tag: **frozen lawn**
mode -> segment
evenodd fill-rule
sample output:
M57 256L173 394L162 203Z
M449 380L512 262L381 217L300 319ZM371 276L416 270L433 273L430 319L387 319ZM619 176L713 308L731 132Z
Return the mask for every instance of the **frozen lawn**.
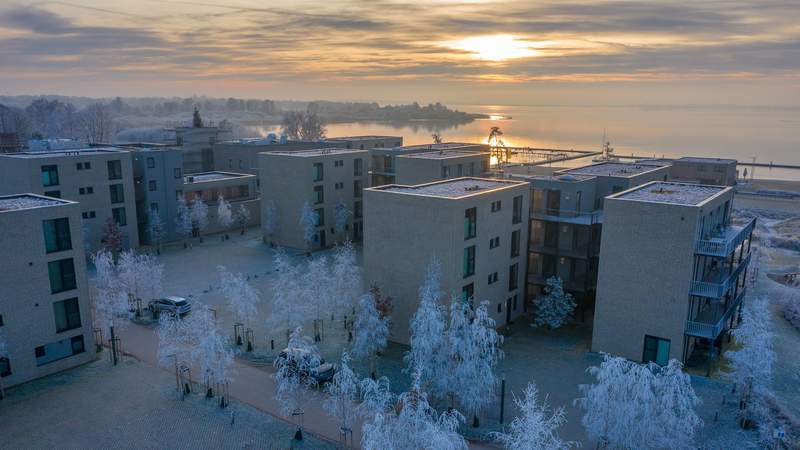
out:
M207 400L200 394L191 395L182 401L176 391L174 377L170 373L129 359L115 368L105 358L80 368L43 378L8 390L8 397L0 403L0 447L13 449L92 448L116 448L177 449L181 448L290 449L294 428L249 406L233 401L227 409L218 408L213 400ZM292 448L315 449L332 449L337 447L305 434L303 444Z

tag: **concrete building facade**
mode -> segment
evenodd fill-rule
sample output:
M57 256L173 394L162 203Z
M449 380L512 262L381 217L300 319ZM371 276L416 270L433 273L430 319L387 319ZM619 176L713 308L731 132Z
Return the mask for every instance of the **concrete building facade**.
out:
M6 344L6 355L0 358L0 380L5 388L85 363L95 359L94 340L81 229L81 206L76 202L32 194L16 194L0 197L0 256L4 266L0 273L0 335Z
M684 182L725 186L732 186L736 185L737 177L737 160L733 159L710 158L706 157L683 157L678 159L671 161L670 176L672 180Z
M221 131L218 127L212 126L206 127L178 127L174 129L176 137L176 145L181 149L183 156L183 172L188 173L201 172L214 170L214 160L213 149L218 140Z
M214 171L230 171L250 174L258 176L259 159L258 154L264 152L282 152L319 149L322 143L314 141L289 141L284 143L261 140L242 139L238 140L219 142L213 148Z
M304 228L299 224L301 211L305 203L309 204L319 218L311 249L327 248L347 238L355 241L362 239L363 227L362 217L363 205L363 190L367 185L368 151L358 149L327 148L321 149L284 152L267 152L260 155L259 177L261 186L261 223L265 241L281 246L304 249L308 247L304 239ZM342 230L337 231L335 226L338 209L344 206L350 213ZM268 233L271 205L277 211L276 230L273 234Z
M380 148L399 147L403 145L403 136L398 136L363 135L365 136L348 136L328 138L324 142L332 147L339 147L349 149L357 149L364 150L374 148Z
M527 221L530 190L527 183L518 181L466 177L412 186L388 185L366 189L364 197L364 266L366 284L378 286L384 294L393 297L391 341L409 343L409 323L418 306L418 289L424 279L426 267L435 255L442 267L442 289L447 295L442 304L449 305L451 295L476 303L489 301L489 312L499 325L507 324L522 312L525 266L525 243L527 239Z
M232 212L236 214L240 207L244 207L249 212L249 220L245 226L254 226L259 224L261 219L260 204L256 189L257 177L251 174L247 174L216 171L190 174L184 177L183 194L190 205L197 197L202 198L208 207L208 226L204 233L212 233L223 231L223 227L218 222L218 198L221 194L225 200L230 203Z
M490 153L453 150L441 150L437 151L402 155L395 157L396 174L395 179L396 184L411 185L422 184L440 180L462 177L485 177L489 171L490 163Z
M731 224L730 214L734 191L729 187L666 182L652 182L606 197L592 344L592 350L606 352L637 361L653 361L661 365L673 358L686 362L695 350L705 354L720 343L723 335L736 321L746 290L746 278L755 219L737 226Z
M132 152L112 147L101 147L88 149L41 152L20 152L0 155L0 195L27 192L79 202L83 221L84 242L87 251L92 252L102 247L103 228L108 219L115 220L123 235L123 248L137 248L139 244L138 222L135 196Z
M397 179L397 170L396 157L404 155L408 155L432 152L448 151L455 152L489 152L489 145L462 143L441 143L439 144L430 144L379 148L375 147L369 149L370 155L369 161L370 185L375 186L400 183ZM433 181L441 178L437 177L427 181Z
M131 148L133 160L134 181L139 238L140 243L154 244L150 234L150 219L152 214L158 214L163 228L162 242L177 241L180 237L176 231L177 199L183 192L183 168L182 153L180 149L172 147L158 147L154 148Z

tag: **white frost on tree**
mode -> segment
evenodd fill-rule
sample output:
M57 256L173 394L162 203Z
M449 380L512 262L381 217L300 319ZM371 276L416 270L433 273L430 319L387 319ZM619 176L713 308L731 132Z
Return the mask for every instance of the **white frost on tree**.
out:
M148 216L148 233L150 241L150 245L154 246L157 252L160 252L162 244L165 238L166 233L165 226L158 212L154 209L150 209Z
M272 328L283 329L287 331L287 339L289 331L301 326L307 318L309 311L309 307L304 301L306 296L301 285L301 275L298 267L292 263L284 249L280 248L275 253L273 259L273 266L276 272L272 278L272 289L273 295L270 316L268 320Z
M323 336L323 319L325 315L329 314L332 309L332 304L331 285L333 280L328 271L328 258L325 256L319 256L310 260L307 268L300 281L300 286L299 290L305 299L300 302L311 307L314 315L314 337L315 341L320 341Z
M241 231L240 232L241 235L244 235L247 225L250 221L251 215L249 211L244 204L240 204L240 205L236 212L235 217L236 224L240 227Z
M132 250L121 253L117 270L121 289L126 293L131 306L136 309L137 315L141 313L140 307L147 302L161 296L164 273L164 266L158 262L154 256L149 254L138 254Z
M93 292L93 304L95 324L101 329L102 336L106 339L110 339L112 327L118 329L127 325L129 321L129 304L127 294L120 280L118 269L111 252L107 250L100 250L92 258L96 271L95 282Z
M374 365L375 358L379 352L386 348L389 331L389 325L388 318L381 318L380 314L376 307L374 295L366 294L361 296L354 323L354 336L351 351L353 356L358 359L368 358L370 374L374 377L375 372Z
M176 232L184 238L184 247L185 245L185 239L192 235L193 228L191 211L187 203L185 196L181 195L178 199L175 222L176 228Z
M693 409L701 402L695 394L688 375L683 373L681 363L673 359L664 368L653 363L639 364L622 358L605 355L601 365L586 369L596 380L595 384L579 386L584 397L575 400L575 404L585 411L582 422L590 439L606 443L613 448L638 449L695 449L694 435L702 425L702 421Z
M420 304L410 323L410 349L405 355L406 372L416 374L422 386L430 389L434 396L442 399L449 391L447 380L448 376L447 343L445 316L440 300L443 294L441 290L441 265L435 256L427 267L423 283L419 289Z
M364 292L362 271L357 261L355 249L351 241L348 240L336 246L332 260L331 277L332 307L347 314L355 307L356 303L362 292Z
M223 297L228 301L228 306L233 313L235 320L246 328L251 318L257 316L257 310L256 306L260 299L259 293L247 280L241 273L231 273L223 266L218 266L218 271L220 275L220 287ZM242 336L237 336L236 345L242 345ZM253 343L248 343L248 347Z
M218 198L217 215L217 220L219 225L223 230L227 231L229 227L233 224L233 216L231 207L230 203L225 200L222 194L219 194Z
M269 243L272 244L272 239L274 235L278 229L278 211L274 200L269 200L266 206L264 216L264 230L268 237Z
M362 429L362 450L464 450L468 448L466 440L458 433L458 429L464 418L457 410L449 410L440 414L429 404L426 393L421 389L419 377L415 376L411 390L400 395L398 401L398 412L389 409L385 412L378 412L365 422Z
M535 383L531 382L526 387L523 398L514 398L514 402L521 413L513 419L505 432L490 433L492 438L502 444L506 450L567 450L573 447L579 447L577 443L564 441L557 435L557 429L566 423L566 416L563 408L558 408L550 415L546 397L541 403L538 398L539 393Z
M359 396L359 380L349 365L350 357L347 352L343 352L341 358L341 362L335 374L331 383L327 385L325 390L328 396L323 402L323 406L329 415L338 419L341 431L345 433L352 430L356 410L355 406Z
M203 201L202 197L197 195L192 203L191 210L191 218L193 231L195 231L202 242L202 233L208 226L208 205Z
M201 380L207 388L207 397L212 397L216 391L222 395L219 405L225 407L224 386L230 382L231 376L230 366L233 362L233 353L225 341L222 334L217 326L213 313L207 308L203 306L194 310L189 321L192 338L192 346L191 357L194 367L200 371Z
M319 221L319 216L312 208L308 202L306 201L303 205L300 212L299 224L302 228L303 234L303 239L306 243L308 250L312 248L314 240L316 236L316 228Z
M730 361L733 369L731 374L744 406L740 418L743 424L764 419L763 414L763 399L768 392L773 372L773 367L776 357L773 345L773 335L768 297L762 296L750 300L742 310L742 320L741 325L732 331L733 338L742 346L739 350L726 352L726 356Z
M317 386L314 378L306 375L311 369L317 367L321 360L316 347L308 336L302 336L302 328L298 327L291 333L285 357L276 358L274 363L277 370L273 377L277 383L275 399L280 405L281 413L290 417L293 413L302 412L305 398L305 389Z
M558 328L567 323L572 319L576 304L572 295L563 290L563 284L561 278L554 276L547 279L544 294L534 299L534 303L536 307L536 313L532 325L536 327L546 326L552 329Z
M488 315L488 302L482 302L473 312L468 303L454 296L451 306L451 320L447 335L449 341L447 363L451 367L439 378L445 378L450 391L466 413L473 416L473 426L478 426L478 413L493 401L500 380L495 371L498 361L504 356L500 347L504 339L496 331L496 322Z
M335 206L334 215L334 230L338 235L344 232L347 225L352 212L348 210L347 206L344 202L340 200Z

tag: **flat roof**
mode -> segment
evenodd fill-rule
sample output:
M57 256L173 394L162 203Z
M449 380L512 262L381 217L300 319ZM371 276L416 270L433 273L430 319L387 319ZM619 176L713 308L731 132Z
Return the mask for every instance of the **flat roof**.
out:
M391 147L384 147L374 148L374 150L382 150L400 152L412 152L420 150L441 150L456 149L466 147L486 146L488 149L488 145L477 143L465 143L450 142L446 143L441 143L437 144L433 143Z
M570 173L568 174L590 175L629 178L648 172L661 169L664 166L656 166L647 164L608 162L601 163L560 171L561 174Z
M723 186L702 185L698 184L654 181L614 195L610 198L626 200L631 200L655 203L665 203L689 206L696 206L730 188Z
M115 147L99 147L97 148L71 149L48 151L26 152L7 153L0 154L0 156L17 158L30 159L54 157L84 156L99 155L113 153L123 153L128 151L126 150Z
M367 150L338 148L333 147L329 148L325 148L302 150L278 151L272 151L262 152L271 155L278 155L300 157L310 157L332 155L336 155L352 153L358 153L367 152Z
M398 185L396 184L376 187L366 189L368 190L415 195L456 199L489 192L506 188L527 185L526 182L503 179L494 179L471 177L464 177L445 180L418 185Z
M426 152L420 153L415 153L398 156L400 158L409 158L432 159L442 159L457 158L475 156L484 156L488 158L491 154L488 152L476 152L453 150L443 150L441 151Z
M240 178L255 177L255 175L229 172L213 171L209 172L189 174L184 175L184 183L188 184L215 181L229 179ZM193 181L187 181L190 177Z
M401 136L381 135L363 135L359 136L350 136L327 138L326 141L354 141L363 140L386 139L394 139L401 138Z
M538 175L530 174L532 175L522 174L514 174L509 175L515 177L520 177L532 180L541 180L565 182L580 182L598 178L596 176L590 175L585 175L568 173L566 174L542 175Z
M735 164L739 162L735 159L724 158L702 157L682 157L677 159L677 161L690 162L704 163L715 164Z
M10 211L43 207L47 207L63 205L73 203L73 202L63 200L55 198L31 194L14 194L16 195L0 196L0 212L5 212Z

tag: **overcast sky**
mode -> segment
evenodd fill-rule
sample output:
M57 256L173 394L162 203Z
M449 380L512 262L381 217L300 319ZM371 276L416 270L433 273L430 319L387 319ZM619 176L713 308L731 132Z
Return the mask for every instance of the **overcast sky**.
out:
M199 95L286 99L322 99L442 102L464 104L601 104L688 103L800 105L800 7L797 0L590 1L356 0L219 0L215 1L87 0L28 2L5 0L0 4L0 94L54 94L100 96L140 96Z

